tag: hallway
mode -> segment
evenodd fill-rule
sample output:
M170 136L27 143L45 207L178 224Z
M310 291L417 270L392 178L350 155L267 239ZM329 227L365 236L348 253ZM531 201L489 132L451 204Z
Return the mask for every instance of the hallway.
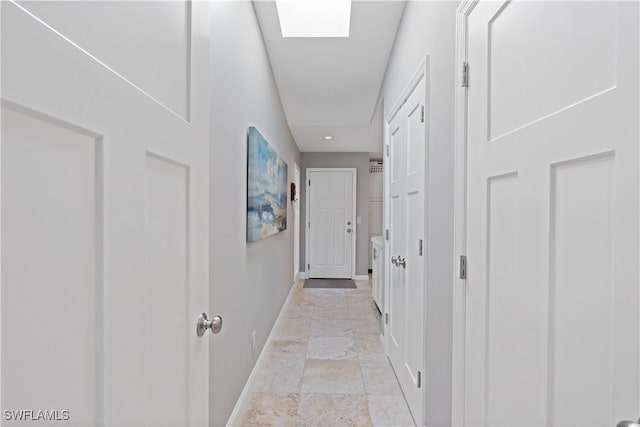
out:
M352 425L357 426L413 426L413 421L380 339L380 315L373 303L370 281L356 281L357 289L303 289L303 279L297 286L272 333L272 343L263 356L264 360L254 373L253 382L247 385L248 392L238 425L247 426L269 425L324 426Z
M640 427L640 34L640 1L382 0L203 0L40 1L0 0L0 345L1 426L204 427L248 426L529 427ZM349 289L304 288L304 279L348 280Z

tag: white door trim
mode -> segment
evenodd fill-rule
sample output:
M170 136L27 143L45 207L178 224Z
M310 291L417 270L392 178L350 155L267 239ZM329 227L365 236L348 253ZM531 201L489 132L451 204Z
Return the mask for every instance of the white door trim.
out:
M456 17L455 108L454 161L454 255L453 287L452 374L452 426L463 426L465 410L465 354L466 314L466 279L460 279L459 272L460 256L466 255L466 174L467 170L466 157L467 131L467 90L462 85L463 64L467 61L467 19L477 4L479 0L463 0L457 10Z
M295 200L292 200L294 217L294 278L294 284L299 282L300 275L300 244L299 246L300 238L300 179L301 171L298 164L294 162L294 181L296 192ZM296 245L296 239L297 241L297 251L295 251Z
M391 122L400 111L402 107L421 80L425 78L425 118L427 122L425 140L425 153L428 157L429 137L429 110L430 106L429 85L429 79L430 55L425 55L414 73L385 118L383 132L384 136L385 150L390 150L390 134L389 127ZM383 198L384 214L384 227L385 231L384 242L385 246L384 255L384 283L385 301L389 298L391 281L390 242L389 238L386 234L386 230L392 233L390 221L390 182L389 151L385 151L384 157L388 165L383 169L384 175L384 194ZM425 168L424 181L425 196L424 205L425 216L424 221L424 239L426 243L429 239L428 216L428 181L427 164ZM423 402L423 412L425 419L414 421L419 425L426 425L426 387L423 383L422 387L424 396ZM427 293L425 289L424 293L423 328L426 336L427 324ZM384 323L384 341L385 353L388 357L389 325ZM423 375L428 381L429 375L426 371L426 337L422 368ZM424 284L426 289L428 267L427 259L425 255L424 260ZM385 311L388 312L387 304L385 303ZM429 161L425 156L425 162Z
M306 224L304 225L305 231L305 262L307 266L305 270L305 277L309 278L310 242L309 222L310 214L310 187L309 185L311 172L352 172L353 198L353 221L354 225L352 235L352 267L351 278L356 279L356 256L357 230L358 224L356 223L357 213L356 209L357 201L357 168L306 168L305 173L305 214Z

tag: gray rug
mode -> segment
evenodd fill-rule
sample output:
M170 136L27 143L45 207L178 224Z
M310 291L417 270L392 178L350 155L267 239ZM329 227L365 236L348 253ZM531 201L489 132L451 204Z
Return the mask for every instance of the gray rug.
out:
M306 279L303 288L317 288L340 289L356 289L356 285L354 281L350 279Z

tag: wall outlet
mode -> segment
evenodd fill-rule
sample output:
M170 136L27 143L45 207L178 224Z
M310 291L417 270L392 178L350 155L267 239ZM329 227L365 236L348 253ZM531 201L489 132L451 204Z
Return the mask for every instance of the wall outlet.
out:
M251 335L251 346L252 352L255 352L256 350L256 331L253 331Z

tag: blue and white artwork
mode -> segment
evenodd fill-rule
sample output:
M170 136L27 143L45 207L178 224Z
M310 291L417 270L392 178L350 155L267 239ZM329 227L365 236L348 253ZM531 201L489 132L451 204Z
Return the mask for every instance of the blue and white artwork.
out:
M287 193L288 171L287 165L277 154L255 127L250 127L248 133L248 177L247 200L247 242L255 242L261 240L285 230L287 226Z

